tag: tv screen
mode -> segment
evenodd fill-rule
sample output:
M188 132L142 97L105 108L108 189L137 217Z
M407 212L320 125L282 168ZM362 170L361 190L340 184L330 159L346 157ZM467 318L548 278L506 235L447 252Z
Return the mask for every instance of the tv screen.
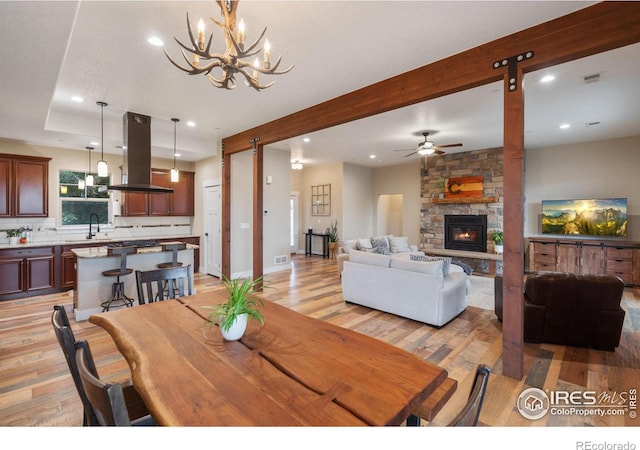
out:
M608 199L583 199L561 200L542 200L542 233L546 234L627 237L627 198L610 198Z

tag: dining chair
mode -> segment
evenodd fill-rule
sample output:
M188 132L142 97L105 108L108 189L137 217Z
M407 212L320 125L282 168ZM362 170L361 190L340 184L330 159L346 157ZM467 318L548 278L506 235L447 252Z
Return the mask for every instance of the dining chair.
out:
M52 317L52 322L57 339L62 349L75 385L83 405L84 411L83 426L96 426L100 424L93 407L88 398L82 383L76 360L76 340L67 315L63 305L55 305ZM148 415L149 414L143 401L136 390L130 383L122 384L122 388L132 419L137 419ZM95 364L89 353L86 365L95 373L98 373Z
M117 383L106 383L100 380L94 366L88 342L84 340L76 342L76 361L82 384L86 393L87 397L95 412L99 425L104 426L152 426L156 424L152 417L148 415L139 419L131 420L129 414L123 390L121 385Z
M487 365L481 364L477 367L475 378L467 401L463 407L448 425L449 426L476 426L478 421L486 391L490 372L490 368Z
M488 366L484 365L479 365L476 370L474 382L467 401L464 406L447 426L476 426L477 424L485 393L490 370ZM446 402L452 395L458 383L453 378L447 378L444 383L440 386L418 410L408 417L406 421L406 426L420 426L421 419L431 422Z
M190 270L191 265L150 270L146 271L136 270L136 275L138 298L139 304L150 303L192 294L192 278Z

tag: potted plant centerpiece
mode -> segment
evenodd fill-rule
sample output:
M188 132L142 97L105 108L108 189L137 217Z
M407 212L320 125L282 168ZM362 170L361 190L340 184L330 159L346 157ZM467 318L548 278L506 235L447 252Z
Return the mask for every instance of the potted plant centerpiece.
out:
M257 289L261 286L263 281L262 276L253 280L247 278L242 280L240 279L229 280L225 275L222 275L223 283L227 292L227 302L218 305L205 307L211 309L206 321L210 327L217 322L223 337L226 340L237 340L241 338L246 330L248 319L255 319L261 326L264 322L263 315L259 308L263 305L263 301L257 294Z
M335 257L335 253L338 241L338 235L337 220L335 220L331 225L329 228L329 249L331 253L332 256Z
M494 249L496 254L502 254L503 252L503 231L501 230L494 230L492 233L492 239L494 243Z

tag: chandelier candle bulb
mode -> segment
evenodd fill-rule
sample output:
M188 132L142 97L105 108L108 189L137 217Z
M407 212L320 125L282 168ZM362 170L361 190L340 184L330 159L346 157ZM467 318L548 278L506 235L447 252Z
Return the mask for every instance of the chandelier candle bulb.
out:
M269 70L270 66L270 44L268 40L269 39L265 39L264 50L264 68Z
M242 47L244 46L245 34L245 23L243 18L241 18L238 25L238 44Z
M204 22L201 17L198 23L197 38L198 42L198 46L201 51L204 50L205 31L205 27Z

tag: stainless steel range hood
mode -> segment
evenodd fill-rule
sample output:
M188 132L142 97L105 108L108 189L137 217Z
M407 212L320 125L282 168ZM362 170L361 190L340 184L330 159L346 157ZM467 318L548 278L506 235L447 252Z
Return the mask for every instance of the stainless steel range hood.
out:
M173 192L173 189L151 184L151 117L133 112L126 112L123 117L124 151L124 163L122 169L122 184L112 185L107 186L109 190L114 190L130 192L146 192L169 193Z

